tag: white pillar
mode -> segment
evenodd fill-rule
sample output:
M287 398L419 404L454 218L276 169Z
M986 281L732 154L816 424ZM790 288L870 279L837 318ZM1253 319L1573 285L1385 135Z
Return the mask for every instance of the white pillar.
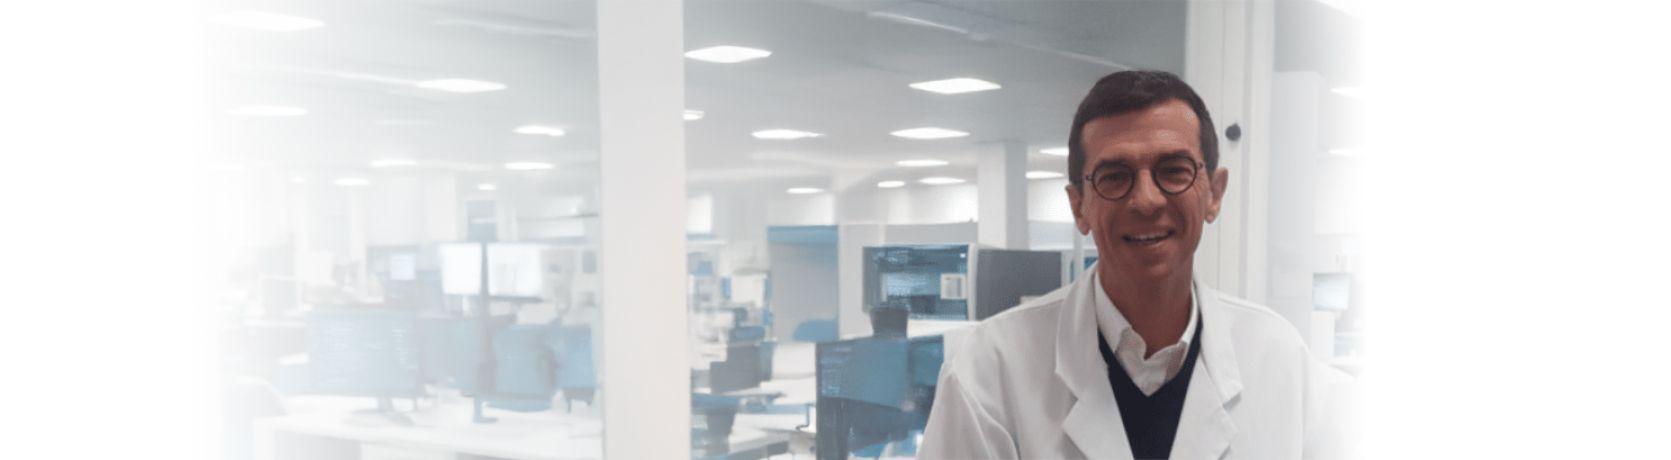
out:
M1185 80L1200 94L1212 115L1219 139L1219 166L1230 169L1230 180L1218 220L1207 228L1196 254L1196 272L1204 282L1222 291L1261 302L1265 295L1267 178L1270 129L1270 84L1274 67L1274 2L1259 0L1191 0L1187 15ZM1239 124L1242 135L1239 141L1231 141L1223 134L1231 124Z
M1027 148L1023 142L1010 141L987 147L980 152L977 175L978 202L977 239L980 245L1008 249L1025 249L1029 247L1027 211Z
M690 413L687 329L685 238L685 148L682 114L684 100L683 43L683 3L678 0L613 0L598 2L598 40L600 148L600 238L599 261L602 305L600 387L604 417L604 450L606 457L621 459L668 459L690 457Z

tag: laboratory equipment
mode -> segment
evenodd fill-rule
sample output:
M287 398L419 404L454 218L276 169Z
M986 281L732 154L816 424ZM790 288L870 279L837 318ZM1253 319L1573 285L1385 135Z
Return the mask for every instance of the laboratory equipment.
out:
M1018 304L1021 297L1042 295L1061 286L1060 253L1054 251L1006 250L962 244L880 246L864 248L864 297L867 309L874 317L878 311L904 310L908 319L951 320L982 320ZM884 325L892 328L897 320L890 318Z

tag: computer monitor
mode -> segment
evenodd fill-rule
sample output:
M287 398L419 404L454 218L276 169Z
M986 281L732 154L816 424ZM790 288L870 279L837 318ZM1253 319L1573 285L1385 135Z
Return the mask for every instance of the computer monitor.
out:
M316 393L378 398L378 412L397 422L410 423L394 414L392 398L422 395L422 364L417 315L410 311L368 309L335 309L314 311L308 318L310 368L313 378L311 390Z
M477 384L479 367L483 357L481 327L476 318L460 317L425 317L419 321L423 362L423 377L426 382L457 389L466 394L474 394L478 392ZM488 318L488 333L495 336L500 332L515 323L515 315L502 315Z
M1315 273L1313 277L1313 289L1312 294L1314 310L1334 311L1338 312L1348 310L1350 306L1352 281L1352 275L1347 273Z
M495 361L495 389L486 398L491 406L518 411L535 411L549 409L557 390L556 359L555 352L549 345L548 337L555 333L552 327L544 325L513 325L499 331L493 339Z
M870 337L818 343L815 350L818 430L816 441L816 456L820 459L846 459L851 451L903 439L909 425L907 411L912 405L909 389L909 342L904 338Z
M875 337L818 343L817 348L818 430L816 456L820 459L843 459L856 452L874 456L891 443L905 441L894 445L895 453L914 454L913 433L923 431L931 409L944 356L943 336L906 338Z
M547 246L531 243L493 243L488 245L488 259L489 295L497 297L518 298L540 298L543 294L544 269L543 254ZM481 243L449 243L440 245L436 248L440 259L443 292L452 295L479 295L481 287Z
M908 245L869 247L864 248L864 286L867 309L871 311L888 308L905 309L911 319L964 320L969 319L969 279L970 245Z

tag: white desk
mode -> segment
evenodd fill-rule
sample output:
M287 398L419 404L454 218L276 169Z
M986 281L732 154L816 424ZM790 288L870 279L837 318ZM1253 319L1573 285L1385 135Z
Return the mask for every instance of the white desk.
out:
M308 396L285 401L292 414L256 420L253 424L257 460L313 459L321 457L315 453L301 453L282 443L296 441L298 437L344 441L358 445L358 452L388 448L402 451L432 453L423 458L484 457L533 460L594 459L602 457L602 422L595 414L567 414L557 411L525 413L488 409L486 415L499 419L493 424L471 424L469 400L444 403L415 412L405 412L414 420L414 427L386 424L367 424L352 412L375 406L374 400L367 398ZM787 443L789 437L743 426L735 427L729 439L731 452L741 452L765 448L777 443ZM343 455L353 459L358 454L350 452Z

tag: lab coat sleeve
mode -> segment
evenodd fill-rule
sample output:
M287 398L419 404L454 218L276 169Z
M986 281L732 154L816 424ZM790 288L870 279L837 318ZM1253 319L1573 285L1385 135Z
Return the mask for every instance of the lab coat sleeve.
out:
M1308 373L1305 421L1306 442L1303 457L1308 460L1327 460L1356 458L1358 441L1357 404L1357 383L1355 378L1320 361L1312 359Z
M978 459L1018 459L1019 455L1012 434L985 408L977 400L961 382L957 373L947 371L941 378L924 434L923 443L918 452L918 459L929 460L946 459L955 460Z

